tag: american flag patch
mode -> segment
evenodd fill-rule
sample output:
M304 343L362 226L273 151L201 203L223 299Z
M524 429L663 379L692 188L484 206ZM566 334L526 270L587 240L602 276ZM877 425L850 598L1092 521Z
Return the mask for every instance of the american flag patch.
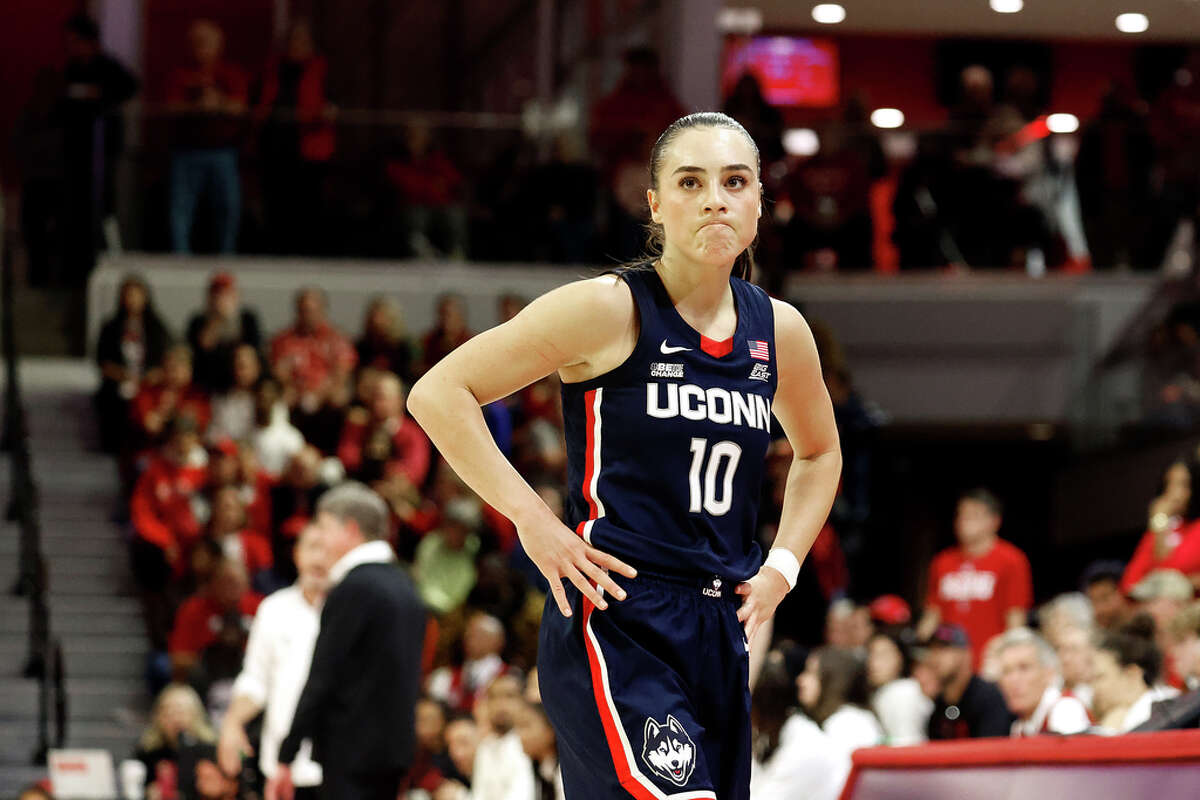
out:
M749 349L749 353L752 358L764 361L769 361L768 345L766 341L760 340L748 340Z

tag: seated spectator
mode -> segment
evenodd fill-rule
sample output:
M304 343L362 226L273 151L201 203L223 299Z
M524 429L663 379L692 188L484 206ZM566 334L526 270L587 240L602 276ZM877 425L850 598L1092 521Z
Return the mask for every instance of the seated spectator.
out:
M175 417L188 417L192 419L198 431L202 436L208 425L210 417L210 406L206 393L193 383L192 356L190 349L185 345L174 345L164 355L162 381L157 383L144 383L134 399L131 411L135 436L135 446L139 448L151 447L159 444L166 427Z
M446 751L445 732L447 724L448 710L444 703L429 696L424 696L416 703L414 728L416 741L416 750L412 763L401 785L401 794L414 790L421 790L432 796L445 780L442 769L451 763Z
M1093 680L1095 712L1098 726L1103 732L1124 733L1137 727L1149 719L1153 703L1178 696L1178 691L1159 683L1162 670L1162 655L1154 640L1154 623L1148 616L1139 613L1124 629L1103 634L1097 644L1093 663Z
M925 611L918 628L918 637L927 639L942 622L962 626L973 648L974 666L982 664L983 649L992 638L1007 629L1023 626L1032 603L1032 583L1030 565L1024 553L997 535L1002 523L1002 505L996 496L986 489L974 489L960 496L954 525L958 544L939 553L931 564Z
M413 348L404 327L401 309L392 299L384 296L376 296L368 305L364 321L362 334L356 344L359 369L370 368L395 374L407 385L413 381L415 368Z
M532 783L532 763L525 753L518 735L514 728L523 690L522 681L516 674L500 674L488 687L477 715L480 719L484 732L478 744L472 773L471 800L506 800L504 798L526 796L524 789Z
M465 601L476 583L477 575L475 560L480 548L480 541L477 533L481 520L479 503L467 498L460 498L451 502L444 510L439 528L427 534L417 546L414 564L414 573L422 599L436 614L444 615L460 607Z
M1053 644L1057 653L1061 670L1062 688L1064 696L1073 696L1090 709L1093 701L1093 691L1091 685L1091 672L1093 660L1092 629L1070 627L1060 629Z
M1160 494L1150 503L1148 526L1125 571L1120 584L1121 590L1128 594L1141 579L1154 570L1165 569L1177 570L1194 581L1200 581L1200 461L1191 458L1172 464L1165 473Z
M245 114L248 98L247 80L241 69L223 60L224 33L210 20L196 20L189 29L187 37L192 66L175 70L168 78L167 107L176 115L171 135L170 193L170 229L172 250L178 254L192 251L191 230L197 206L203 197L211 214L217 253L232 253L235 249L241 214L241 191L237 147L241 132L240 117Z
M523 701L516 717L515 729L520 739L524 752L531 762L531 774L530 791L526 794L509 794L510 798L525 800L564 800L564 793L558 759L556 735L541 704Z
M1129 590L1130 597L1138 603L1138 613L1147 615L1153 621L1156 640L1160 653L1167 651L1170 645L1168 626L1173 617L1190 604L1194 597L1193 585L1183 574L1174 570L1162 569L1151 572Z
M243 754L252 753L245 727L260 713L264 712L261 740L258 749L258 762L264 776L270 780L276 776L280 744L289 732L295 709L307 677L320 622L320 610L329 587L329 558L319 532L309 526L300 536L294 554L298 577L295 584L272 594L261 602L251 626L241 671L234 684L231 705L222 722L219 749L219 762L227 774L236 774L241 771ZM296 787L318 787L322 781L321 767L312 760L312 743L305 740L290 767L292 782Z
M294 456L305 448L305 440L300 431L290 423L287 406L281 399L281 390L278 384L270 379L260 382L256 392L254 426L250 439L256 459L268 476L276 478L282 474Z
M427 688L430 696L446 704L452 712L470 712L485 696L496 679L509 673L509 667L501 656L505 646L505 632L502 623L494 617L478 612L469 619L462 638L463 660L461 665L454 667L442 667L434 671L428 679Z
M226 558L219 563L204 586L180 606L170 638L169 652L173 677L177 680L190 682L207 692L222 685L227 691L240 670L250 627L262 597L251 590L245 569L240 563ZM209 703L219 705L222 711L229 701L219 702L215 694L209 697Z
M751 711L754 748L750 788L751 796L757 800L790 800L796 796L798 786L802 788L807 800L838 800L850 768L849 750L836 743L811 718L795 710L796 689L781 654L774 652L768 655L752 696Z
M534 482L562 482L566 465L566 453L563 435L560 383L557 373L552 373L522 390L520 394L520 420L513 434L513 462L522 474L532 478Z
M193 500L204 486L207 475L207 454L200 445L194 423L187 417L173 422L160 454L152 459L135 486L131 498L131 520L134 531L131 547L133 573L142 591L151 643L156 650L165 650L171 622L168 589L172 580L186 573L190 548L202 537L203 527L193 509Z
M391 373L382 373L375 383L369 408L354 408L348 415L336 453L351 478L370 484L402 476L411 487L419 488L424 484L429 471L431 447L430 442L418 425L405 414L403 387L398 377Z
M461 199L462 175L451 159L437 144L428 126L417 122L405 128L403 152L388 162L386 169L387 178L397 192L400 228L410 255L420 258L433 258L447 255L456 260L464 260L468 243L466 211Z
M467 327L466 312L462 298L455 294L448 293L440 296L437 300L435 326L425 334L421 343L421 360L418 372L422 374L448 354L474 335Z
M215 442L225 439L241 442L248 440L255 431L258 389L262 375L260 356L254 346L247 344L237 345L232 352L232 380L230 384L211 398L212 420L208 429L208 441Z
M1119 587L1124 571L1124 565L1118 561L1102 561L1093 562L1086 567L1081 578L1082 591L1086 594L1091 604L1096 624L1101 630L1116 630L1128 622L1133 613L1132 605Z
M1178 675L1187 691L1195 691L1200 688L1200 602L1194 602L1179 612L1169 623L1168 630L1172 640L1170 656Z
M1073 629L1091 629L1094 625L1094 617L1091 604L1084 594L1077 592L1071 592L1058 595L1040 607L1037 612L1038 627L1045 638L1051 645L1055 645L1061 632Z
M166 797L178 785L180 748L196 743L212 743L216 738L207 718L203 703L195 691L185 684L175 683L164 688L155 700L149 723L139 739L134 757L145 765L147 773L146 787L147 797Z
M852 650L827 646L819 648L809 655L803 672L797 680L800 702L805 711L835 743L849 752L859 748L876 746L884 742L884 731L872 712L868 709L869 699L865 665Z
M319 451L310 446L305 446L293 456L277 484L270 489L271 535L278 578L288 582L296 577L285 566L291 562L290 553L296 539L313 518L317 501L323 493L341 480L340 464L334 459L323 459Z
M205 309L193 316L187 328L187 339L194 356L195 383L210 392L222 392L230 386L234 377L231 372L235 350L242 345L248 345L256 351L262 345L258 317L252 309L242 307L234 275L228 272L217 272L210 280Z
M961 626L944 624L938 626L928 643L927 660L937 693L929 725L929 740L1009 736L1014 718L1009 710L999 689L975 674L972 665L971 647L966 633Z
M826 614L826 645L863 652L873 632L869 607L857 605L849 599L842 598L831 603Z
M271 531L270 491L275 483L258 466L253 449L247 445L240 446L228 438L216 443L210 450L208 490L211 495L221 488L230 487L237 491L246 515L245 527L261 536L268 538Z
M446 752L450 762L448 770L443 773L445 779L433 796L433 800L468 800L471 796L472 777L480 738L480 730L475 720L469 715L462 714L450 718L445 729Z
M248 527L246 508L239 487L235 485L226 485L215 489L212 498L212 512L208 535L220 547L224 557L242 564L253 586L260 585L263 575L273 567L273 557L270 542L264 534Z
M923 693L919 684L911 676L913 659L908 645L899 635L877 631L868 643L867 678L872 691L871 708L884 730L888 744L901 746L926 742L929 718L933 708L932 700Z
M130 413L129 406L145 378L156 379L166 350L170 344L170 335L153 306L148 285L139 277L131 275L124 278L119 290L117 311L101 327L97 343L96 356L101 375L101 381L95 400L102 450L115 453L124 444L129 426Z
M279 333L272 341L270 357L272 371L283 388L283 398L292 411L292 421L309 442L328 454L333 454L341 429L343 410L349 400L347 384L357 360L356 352L347 338L327 321L327 298L321 290L309 287L297 292L295 300L296 317L293 326Z
M1091 726L1091 720L1084 704L1076 698L1066 695L1057 687L1061 679L1057 656L1049 643L1027 628L1015 628L1000 635L997 655L1000 666L999 686L1009 709L1017 718L1012 727L1012 737L1024 737L1045 734L1058 734L1067 735L1081 733Z

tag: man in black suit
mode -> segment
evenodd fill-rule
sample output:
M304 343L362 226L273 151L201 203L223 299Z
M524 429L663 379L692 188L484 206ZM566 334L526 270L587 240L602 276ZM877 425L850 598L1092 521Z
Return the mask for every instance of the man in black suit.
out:
M364 485L350 481L326 492L317 503L314 525L334 562L329 574L333 586L324 605L308 678L296 708L290 732L281 745L277 777L267 785L267 799L292 800L289 764L295 758L302 739L312 739L314 760L323 766L323 800L394 800L414 753L414 711L418 695L426 613L410 578L398 567L387 540L388 510L381 497Z

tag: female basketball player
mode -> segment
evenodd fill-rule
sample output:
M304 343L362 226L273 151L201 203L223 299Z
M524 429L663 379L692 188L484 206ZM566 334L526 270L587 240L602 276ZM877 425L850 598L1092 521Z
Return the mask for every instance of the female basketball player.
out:
M787 593L831 506L842 464L834 420L810 331L798 312L747 282L761 204L757 149L744 128L726 115L700 112L677 120L661 135L652 151L648 200L661 256L635 269L566 285L534 301L512 320L475 337L438 363L412 390L408 405L453 468L479 495L515 522L524 547L553 590L542 621L538 663L542 700L557 733L566 796L575 800L602 798L747 798L750 760L748 642ZM569 526L563 524L503 457L488 433L479 407L555 371L561 376L570 480ZM775 545L764 563L755 539L756 511L773 413L795 450Z

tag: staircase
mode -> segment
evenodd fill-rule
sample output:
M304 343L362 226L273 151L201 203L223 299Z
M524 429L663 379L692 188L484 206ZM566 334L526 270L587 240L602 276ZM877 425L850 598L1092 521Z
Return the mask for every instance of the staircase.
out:
M149 702L143 678L148 647L129 564L123 528L109 521L119 494L115 466L110 457L96 452L90 392L95 385L94 370L82 361L40 359L21 362L21 384L29 420L32 461L39 492L42 545L48 569L51 632L63 643L68 714L66 747L101 748L112 752L118 761L132 754ZM27 655L28 601L7 593L16 578L18 534L15 524L0 521L0 685L0 798L15 797L21 787L46 775L45 769L28 766L37 741L38 683L20 676ZM0 457L0 499L7 505L10 467L5 453Z

